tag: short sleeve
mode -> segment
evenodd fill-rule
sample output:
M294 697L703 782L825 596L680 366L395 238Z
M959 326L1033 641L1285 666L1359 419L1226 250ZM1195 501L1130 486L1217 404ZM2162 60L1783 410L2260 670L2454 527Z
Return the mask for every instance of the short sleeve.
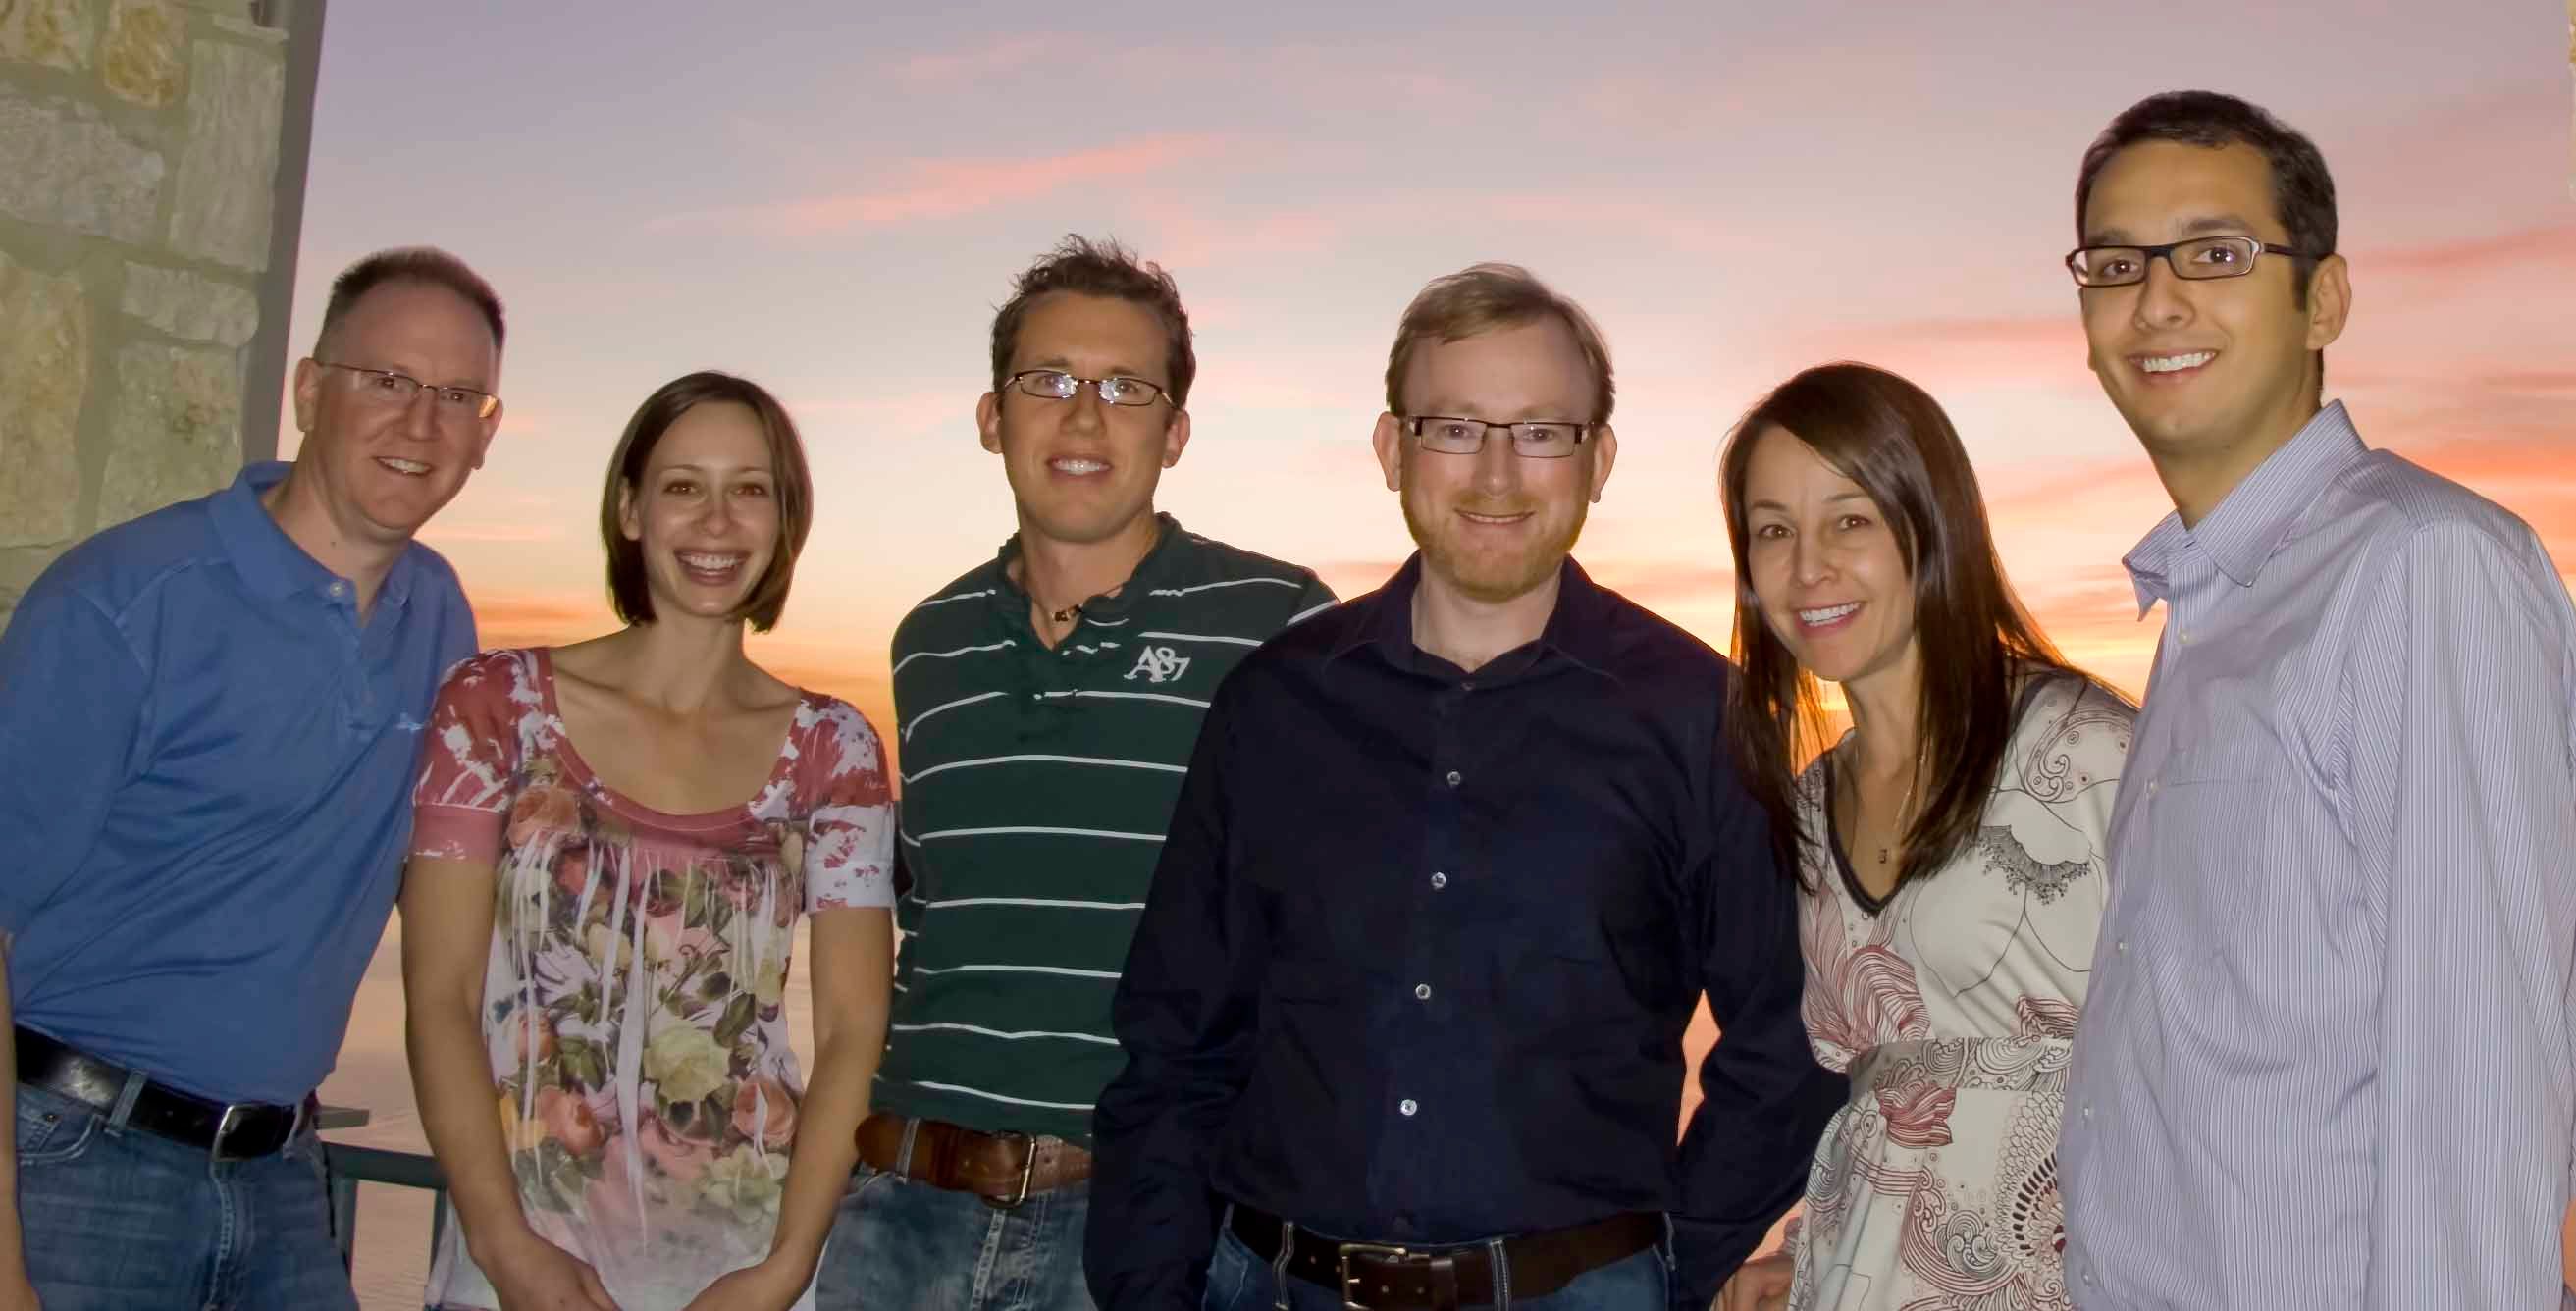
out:
M521 756L520 718L524 710L538 705L531 662L516 652L496 651L463 660L448 673L436 696L424 736L423 758L413 798L414 820L410 854L413 858L459 860L497 865L501 855L506 817Z
M813 697L798 709L797 734L801 742L799 791L811 804L806 807L805 858L806 906L808 913L837 908L890 908L894 903L895 819L881 741L865 717L845 702Z
M58 565L29 591L0 636L0 931L22 932L39 909L59 896L76 894L78 874L90 856L145 733L150 687L145 666L113 618L61 575L71 571Z

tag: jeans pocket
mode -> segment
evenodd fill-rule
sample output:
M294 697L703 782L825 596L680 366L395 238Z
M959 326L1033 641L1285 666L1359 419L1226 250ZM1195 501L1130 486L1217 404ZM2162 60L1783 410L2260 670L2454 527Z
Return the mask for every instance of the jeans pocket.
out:
M1232 1311L1243 1301L1256 1273L1266 1277L1270 1272L1234 1234L1229 1225L1221 1225L1206 1274L1201 1311Z
M22 1084L16 1089L15 1146L20 1166L55 1164L70 1162L83 1155L97 1134L104 1119L93 1108Z

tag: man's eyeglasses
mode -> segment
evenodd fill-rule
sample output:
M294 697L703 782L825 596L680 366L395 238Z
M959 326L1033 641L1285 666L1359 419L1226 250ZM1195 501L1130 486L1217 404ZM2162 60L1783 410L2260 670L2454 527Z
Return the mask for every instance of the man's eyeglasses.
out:
M2323 257L2245 236L2210 236L2152 246L2086 246L2068 253L2064 261L2079 286L2088 288L2136 284L2145 280L2152 260L2162 257L2176 276L2187 279L2202 280L2244 276L2252 271L2260 254L2312 259Z
M398 372L317 360L313 362L323 368L341 370L350 374L359 397L394 408L407 408L424 389L433 396L433 412L439 419L458 422L488 419L500 409L499 397L472 388L432 385Z
M1588 437L1593 424L1562 421L1532 421L1496 423L1470 418L1443 416L1405 416L1401 421L1405 429L1425 450L1453 454L1475 454L1482 449L1490 430L1506 430L1516 454L1522 457L1547 459L1571 457Z
M1071 400L1084 385L1089 385L1104 404L1129 408L1149 406L1169 397L1163 388L1146 380L1120 375L1097 378L1080 377L1061 370L1027 370L1010 376L1007 385L1025 394L1049 400Z

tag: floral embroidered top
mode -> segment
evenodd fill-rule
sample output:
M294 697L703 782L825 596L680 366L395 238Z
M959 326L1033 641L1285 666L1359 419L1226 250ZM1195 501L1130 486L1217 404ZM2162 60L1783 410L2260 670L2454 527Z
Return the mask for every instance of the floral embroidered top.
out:
M490 863L497 873L494 926L482 1019L500 1116L526 1217L540 1234L590 1263L624 1311L678 1310L717 1276L765 1257L775 1228L802 1087L782 1007L794 923L799 913L891 905L894 828L883 750L867 720L841 700L803 693L767 783L748 804L705 815L666 815L613 792L595 777L566 734L545 649L487 651L454 667L437 697L415 801L414 856ZM499 1300L449 1225L434 1260L425 1301L432 1307L496 1308Z
M2062 1266L2063 1218L2054 1155L2071 1046L2106 897L2106 831L2136 712L2108 691L2071 675L2033 679L2018 698L2011 737L1975 834L1942 868L1875 899L1860 885L1827 801L1836 752L1819 759L1798 780L1804 879L1815 892L1801 897L1805 1021L1818 1062L1851 1076L1851 1097L1820 1139L1799 1225L1789 1243L1796 1261L1792 1311L2049 1311L2070 1305Z

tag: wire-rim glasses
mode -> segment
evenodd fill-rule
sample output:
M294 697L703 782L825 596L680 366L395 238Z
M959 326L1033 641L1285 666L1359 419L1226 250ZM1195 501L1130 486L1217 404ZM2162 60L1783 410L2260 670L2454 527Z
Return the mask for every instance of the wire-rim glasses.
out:
M1525 421L1502 423L1455 416L1401 416L1402 427L1424 450L1449 454L1475 454L1482 450L1489 432L1496 429L1508 431L1515 454L1527 458L1556 459L1575 455L1596 424L1568 421Z
M500 409L500 398L489 393L461 386L429 384L400 372L314 359L318 367L345 371L353 376L355 389L362 398L396 408L407 407L423 390L433 394L435 414L459 421L488 419Z
M1104 404L1127 408L1145 407L1169 398L1164 388L1150 381L1123 375L1111 375L1099 378L1081 377L1062 370L1036 369L1013 374L1006 381L1007 386L1034 397L1061 401L1072 400L1083 386L1089 385Z

